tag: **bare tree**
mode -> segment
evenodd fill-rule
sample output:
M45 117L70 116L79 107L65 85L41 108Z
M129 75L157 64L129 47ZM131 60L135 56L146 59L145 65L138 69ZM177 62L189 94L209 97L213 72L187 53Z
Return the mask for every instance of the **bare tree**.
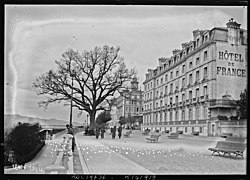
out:
M107 103L108 99L112 99L113 95L117 92L121 92L128 82L134 77L136 73L134 69L127 69L123 58L119 54L120 47L114 48L106 45L102 47L95 47L94 50L85 51L81 54L71 49L62 54L62 59L55 61L58 67L56 71L52 70L38 77L33 84L34 87L38 95L44 95L47 99L38 103L41 107L47 108L49 104L57 102L62 102L66 105L70 105L72 101L72 107L78 108L80 114L83 110L88 113L90 117L90 127L93 127L95 123L95 117L98 110L105 110L105 106Z

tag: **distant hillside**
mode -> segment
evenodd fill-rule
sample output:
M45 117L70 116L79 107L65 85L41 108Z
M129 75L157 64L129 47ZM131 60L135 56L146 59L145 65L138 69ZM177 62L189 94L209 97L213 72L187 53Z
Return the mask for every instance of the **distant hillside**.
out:
M34 118L34 117L23 116L18 114L7 114L5 115L4 116L4 128L5 130L13 127L17 125L18 122L24 123L35 123L39 122L41 126L42 125L65 125L69 122L67 122L63 120L58 120L53 118L49 119ZM75 122L74 121L74 126L78 126L82 124Z

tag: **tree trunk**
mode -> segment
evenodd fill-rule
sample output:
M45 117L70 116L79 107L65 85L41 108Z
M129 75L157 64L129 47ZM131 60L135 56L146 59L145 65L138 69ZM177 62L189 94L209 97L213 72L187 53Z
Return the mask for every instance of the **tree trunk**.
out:
M89 113L90 119L90 126L89 124L90 128L90 129L94 129L95 127L95 119L96 111L91 111L93 112Z

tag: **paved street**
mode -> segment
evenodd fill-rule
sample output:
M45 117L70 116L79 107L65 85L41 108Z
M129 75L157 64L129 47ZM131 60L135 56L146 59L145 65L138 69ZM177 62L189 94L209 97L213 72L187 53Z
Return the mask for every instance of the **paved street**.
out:
M94 174L127 174L125 173L134 174L146 174L150 173L157 174L246 174L246 150L244 154L245 159L215 156L211 156L211 152L207 150L210 147L215 147L217 140L225 140L219 137L208 137L185 135L180 135L179 139L166 139L167 134L162 134L158 143L147 143L145 137L141 135L141 131L133 131L133 132L130 138L112 139L110 135L106 134L104 139L97 139L93 136L84 136L81 134L76 135L80 151L82 154L84 161L88 169L84 172Z
M78 144L78 151L74 151L74 174L117 174L121 175L126 174L168 174L246 174L246 150L244 153L244 159L218 156L211 156L211 152L207 150L210 147L215 147L217 140L225 140L219 137L208 137L185 135L180 135L178 139L166 139L167 134L161 134L161 136L158 143L147 143L145 136L142 136L140 131L133 131L130 138L112 139L110 134L106 133L104 139L97 139L93 136L85 136L81 133L76 134L76 140ZM56 152L55 150L62 137L60 135L52 141L48 142L42 152L32 161L27 164L25 170L18 170L10 169L5 171L6 174L43 174L45 167L53 163L55 159Z

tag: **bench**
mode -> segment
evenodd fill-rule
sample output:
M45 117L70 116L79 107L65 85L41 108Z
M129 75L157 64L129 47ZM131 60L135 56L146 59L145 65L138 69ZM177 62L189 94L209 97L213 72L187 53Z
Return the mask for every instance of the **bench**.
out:
M172 133L166 137L170 138L168 139L178 139L179 133Z
M218 153L220 156L220 153L224 153L223 155L224 157L227 153L231 158L231 153L235 154L237 156L235 157L240 156L243 158L243 153L246 147L246 144L244 143L233 142L225 141L218 141L215 148L208 148L208 150L212 151L212 156L214 153Z
M192 134L198 136L199 135L199 131L196 131L192 132Z
M245 142L245 138L243 137L238 137L228 136L225 141L233 142L244 143Z
M158 140L161 135L157 135L151 134L153 135L149 135L151 136L146 138L147 140L147 142L158 142Z
M179 134L183 134L183 132L184 131L181 130L177 131Z
M221 136L223 138L227 138L228 136L232 136L234 134L230 133L222 133Z
M141 135L148 135L150 131L145 131L141 133L143 134Z
M132 132L132 130L127 131L125 134L122 135L125 137L130 137L130 135Z

